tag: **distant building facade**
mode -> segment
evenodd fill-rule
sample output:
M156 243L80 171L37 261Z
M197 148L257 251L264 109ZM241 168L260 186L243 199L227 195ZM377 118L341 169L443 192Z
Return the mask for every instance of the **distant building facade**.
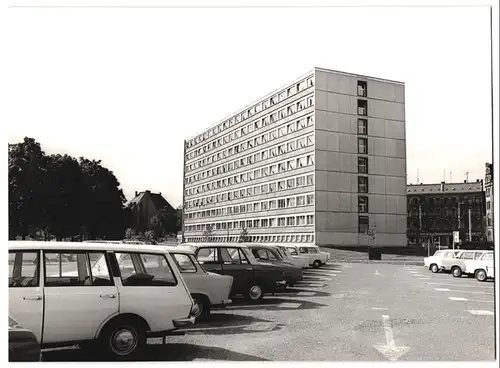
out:
M494 242L494 203L493 170L493 165L489 163L486 163L485 177L484 182L485 191L486 207L486 223L485 230L486 240L489 242Z
M149 190L141 192L135 192L135 197L129 202L127 206L131 210L133 218L133 228L141 232L152 229L151 219L158 214L159 211L166 207L168 210L175 211L173 207L168 202L160 193L153 193Z
M482 179L475 182L426 184L407 185L408 217L408 240L410 244L417 245L429 243L446 247L453 247L453 231L459 231L461 243L478 243L484 239L485 196Z
M188 242L204 242L208 231L212 240L218 242L237 241L242 232L246 232L251 241L268 243L287 242L351 247L368 245L370 241L366 235L367 228L376 228L376 244L388 246L406 246L406 226L407 222L406 191L405 93L403 83L319 68L315 68L311 72L264 97L230 117L185 142L183 239Z

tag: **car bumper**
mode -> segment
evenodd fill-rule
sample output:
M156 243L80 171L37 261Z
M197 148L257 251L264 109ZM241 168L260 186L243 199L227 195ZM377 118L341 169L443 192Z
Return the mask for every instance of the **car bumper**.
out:
M190 317L179 319L177 319L172 321L175 328L181 328L186 326L191 325L195 323L195 317L190 316Z

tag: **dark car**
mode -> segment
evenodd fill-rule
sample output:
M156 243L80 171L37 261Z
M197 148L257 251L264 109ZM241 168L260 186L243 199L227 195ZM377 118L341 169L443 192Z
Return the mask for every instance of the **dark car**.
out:
M303 274L302 269L285 260L282 256L279 249L275 246L259 244L250 244L252 245L247 245L258 262L266 266L270 263L271 264L279 267L283 270L286 282L290 286L294 286L295 283L303 280Z
M32 362L41 361L41 350L40 345L33 332L25 328L12 318L9 315L9 362Z
M252 302L258 301L262 299L265 293L272 293L282 289L286 288L286 281L284 277L284 273L281 267L270 264L265 265L258 262L247 247L241 244L229 244L201 244L196 246L195 255L198 260L207 271L225 275L229 275L233 277L233 283L230 296L242 295Z

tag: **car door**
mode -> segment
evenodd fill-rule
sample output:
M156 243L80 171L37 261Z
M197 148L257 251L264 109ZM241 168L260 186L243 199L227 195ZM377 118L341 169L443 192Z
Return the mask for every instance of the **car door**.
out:
M93 339L102 323L112 316L117 314L119 310L119 304L118 291L110 272L108 255L102 251L85 251L64 250L60 251L43 251L45 276L44 281L45 307L45 315L43 331L43 343L52 343Z
M187 287L184 286L184 281L173 260L168 253L128 252L114 252L115 259L111 261L117 264L120 274L118 280L121 284L120 289L120 314L129 313L137 314L146 320L153 332L174 329L173 320L189 317L192 305L192 300Z
M42 337L43 307L44 302L43 297L43 288L40 275L40 251L36 250L24 250L20 251L9 251L9 315L11 316L22 325L34 333L39 343L41 343Z
M220 260L219 252L217 247L203 247L198 249L196 253L196 257L198 261L203 267L206 271L216 273L222 274L222 266Z
M242 250L236 247L220 247L219 250L222 263L222 274L232 276L233 278L233 293L241 293L245 292L253 280L254 272L252 265Z

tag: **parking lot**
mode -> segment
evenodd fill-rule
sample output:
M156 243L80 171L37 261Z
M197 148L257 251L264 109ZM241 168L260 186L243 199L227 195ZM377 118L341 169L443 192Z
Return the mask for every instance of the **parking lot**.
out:
M222 360L287 361L302 360L385 361L389 360L418 361L494 360L494 285L492 281L480 283L473 278L454 278L448 274L434 274L422 266L413 266L378 264L338 264L330 263L317 270L309 269L304 271L304 280L287 292L267 296L258 305L249 305L237 299L229 308L214 310L207 321L201 322L186 330L186 335L167 337L167 345L150 345L143 360L172 361ZM100 359L78 349L44 352L44 361L76 361Z

